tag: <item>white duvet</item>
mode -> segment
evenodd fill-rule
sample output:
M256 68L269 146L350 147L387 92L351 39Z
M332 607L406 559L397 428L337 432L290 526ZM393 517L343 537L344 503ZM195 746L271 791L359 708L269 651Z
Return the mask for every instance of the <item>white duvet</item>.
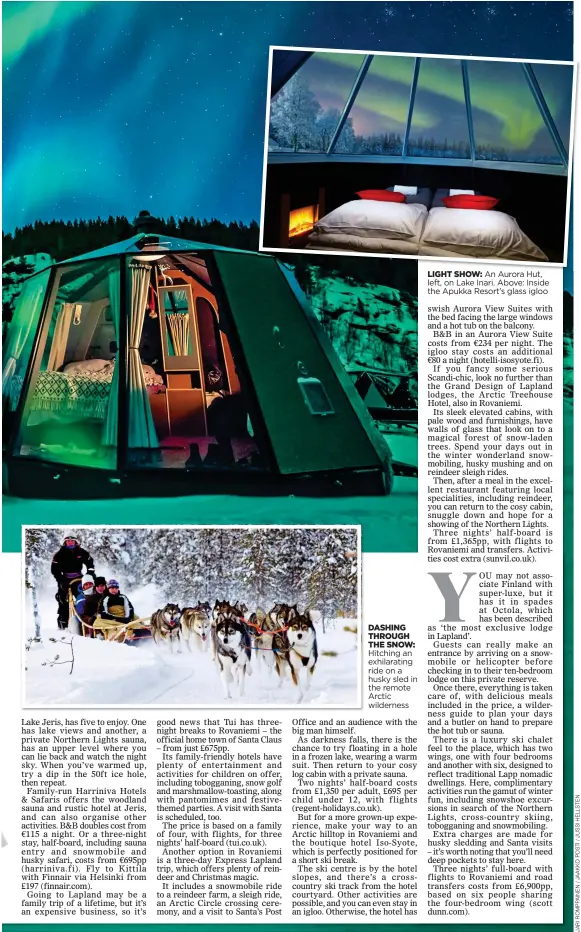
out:
M69 363L64 366L63 372L67 377L86 378L94 380L111 382L115 365L115 360L89 359Z
M364 200L356 200L347 203L331 212L316 223L307 245L311 249L336 250L446 257L465 256L496 258L517 261L548 261L547 257L521 229L514 218L504 212L436 207L428 211L424 205Z
M479 257L491 257L515 260L527 260L547 261L547 257L520 228L516 220L509 215L500 211L488 211L437 207L430 210L421 238L420 254L434 255L451 253Z
M379 239L384 238L410 240L419 240L427 217L427 209L424 205L359 199L342 205L329 213L315 224L314 234L345 234Z

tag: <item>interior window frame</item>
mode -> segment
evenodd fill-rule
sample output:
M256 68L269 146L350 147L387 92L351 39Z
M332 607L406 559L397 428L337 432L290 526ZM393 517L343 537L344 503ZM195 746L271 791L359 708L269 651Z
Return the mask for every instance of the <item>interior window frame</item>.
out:
M158 283L157 287L160 322L162 333L162 351L164 371L168 373L179 372L201 372L201 351L197 321L195 317L195 309L194 298L191 283L182 283L175 285L163 285ZM190 347L195 347L196 353L189 353L185 355L170 355L169 348L172 343L171 333L162 296L168 292L186 292L188 308L187 312L189 331Z
M89 260L72 261L53 266L54 275L47 285L47 290L36 336L25 377L24 385L27 391L22 391L18 407L15 413L13 429L8 450L10 457L28 462L39 462L56 468L77 469L85 469L90 467L47 459L33 453L24 455L20 451L22 444L22 430L32 406L32 398L36 389L46 349L52 319L55 309L56 302L63 277L68 273L87 264ZM98 469L98 473L116 472L120 469L121 453L119 442L117 442L114 465ZM103 257L100 261L111 269L115 262L115 257ZM117 367L119 364L119 347L120 333L117 337L118 350L114 357ZM121 396L118 391L117 403L119 416L121 408ZM121 285L120 303L122 309L124 296ZM114 387L114 380L111 385L111 391Z

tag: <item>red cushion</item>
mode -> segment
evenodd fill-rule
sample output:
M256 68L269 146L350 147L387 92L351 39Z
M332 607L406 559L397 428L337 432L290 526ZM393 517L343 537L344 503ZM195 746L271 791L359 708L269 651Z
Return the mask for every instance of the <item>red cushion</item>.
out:
M361 199L370 200L382 201L399 202L397 203L405 202L405 195L400 192L394 192L383 189L370 189L356 192Z
M498 204L499 199L494 197L479 195L455 195L442 198L444 205L448 208L486 210L491 210Z

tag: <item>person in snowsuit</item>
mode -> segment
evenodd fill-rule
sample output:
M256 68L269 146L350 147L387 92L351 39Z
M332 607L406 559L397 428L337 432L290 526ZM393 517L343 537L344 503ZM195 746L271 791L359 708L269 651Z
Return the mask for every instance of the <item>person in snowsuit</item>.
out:
M103 576L95 576L95 592L99 595L100 599L99 610L103 600L107 594L107 579Z
M57 620L59 628L64 629L68 628L69 614L69 590L75 595L79 590L83 576L88 573L94 576L94 561L90 554L80 546L79 538L72 533L65 536L62 546L53 557L51 567L51 572L58 585L57 592L55 596L58 606Z
M94 637L93 624L100 610L105 593L98 592L98 580L102 579L106 589L106 583L103 576L94 578L87 574L84 578L79 592L75 599L75 610L82 622L82 634L86 637Z
M131 621L135 619L135 611L129 599L125 595L120 592L119 582L112 578L108 583L107 593L103 601L100 614L103 619L114 621L123 622Z

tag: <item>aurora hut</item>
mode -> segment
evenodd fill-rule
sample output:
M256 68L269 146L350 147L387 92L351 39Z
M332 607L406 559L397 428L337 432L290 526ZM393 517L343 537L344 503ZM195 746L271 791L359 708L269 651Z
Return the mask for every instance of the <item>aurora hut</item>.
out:
M78 499L218 492L260 494L386 494L392 485L391 457L364 405L288 269L277 258L142 232L124 241L46 268L25 281L5 343L3 382L5 485L10 495Z

